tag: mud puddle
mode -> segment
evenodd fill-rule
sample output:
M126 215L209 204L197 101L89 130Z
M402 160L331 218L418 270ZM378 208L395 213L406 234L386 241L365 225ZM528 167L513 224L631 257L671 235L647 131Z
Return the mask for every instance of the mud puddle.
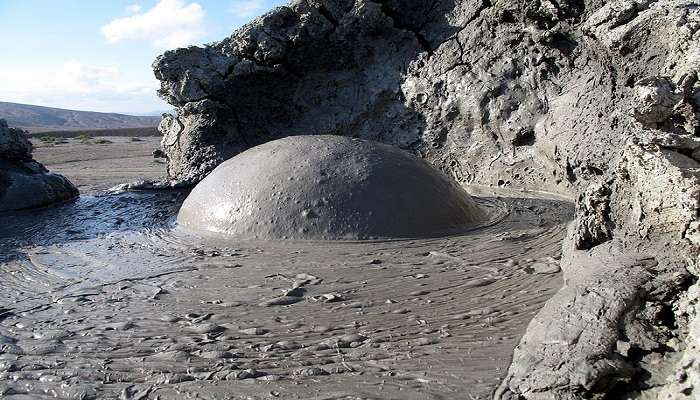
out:
M500 216L498 222L460 236L433 239L376 242L206 242L173 228L174 216L184 197L184 192L157 192L82 198L76 202L45 210L0 215L0 269L4 278L0 286L0 393L9 398L234 399L298 398L303 399L404 399L487 398L506 371L512 351L534 313L562 285L558 265L561 238L573 211L568 203L543 199L478 199Z

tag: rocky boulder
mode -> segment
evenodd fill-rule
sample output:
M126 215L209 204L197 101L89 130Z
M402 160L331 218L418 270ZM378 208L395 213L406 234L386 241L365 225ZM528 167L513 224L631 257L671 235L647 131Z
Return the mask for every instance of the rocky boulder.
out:
M78 191L73 184L61 175L51 173L39 163L32 158L32 146L24 131L13 128L9 128L5 120L0 119L0 211L14 210L44 206L54 203L69 200L78 196Z

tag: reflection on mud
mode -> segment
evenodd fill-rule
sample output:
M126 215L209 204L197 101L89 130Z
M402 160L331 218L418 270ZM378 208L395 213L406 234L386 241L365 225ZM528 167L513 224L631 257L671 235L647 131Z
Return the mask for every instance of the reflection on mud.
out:
M561 284L555 268L565 224L572 212L569 203L530 199L481 199L493 212L496 223L462 235L436 239L375 242L221 242L199 239L172 227L174 216L185 194L177 191L89 197L51 209L0 215L0 270L4 277L0 286L0 392L11 398L71 398L118 397L126 399L235 398L449 398L468 394L485 399L505 372L513 348L531 317Z

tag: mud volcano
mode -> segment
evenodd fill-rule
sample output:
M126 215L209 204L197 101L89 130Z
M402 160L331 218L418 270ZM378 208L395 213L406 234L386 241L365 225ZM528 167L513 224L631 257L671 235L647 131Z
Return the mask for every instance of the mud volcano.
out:
M178 215L178 222L185 227L200 231L221 233L243 238L282 239L374 239L424 237L436 236L463 231L484 218L484 214L466 192L443 174L418 158L400 149L370 141L334 136L293 136L267 143L244 152L222 164L196 187L185 201Z

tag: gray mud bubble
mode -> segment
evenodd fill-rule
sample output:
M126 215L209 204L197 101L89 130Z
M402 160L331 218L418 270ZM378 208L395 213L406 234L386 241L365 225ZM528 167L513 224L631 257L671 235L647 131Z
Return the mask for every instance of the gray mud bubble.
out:
M195 187L183 205L176 220L181 226L200 232L212 232L248 239L282 239L349 240L432 237L465 231L486 219L486 213L482 211L468 193L442 173L422 160L403 150L376 142L337 136L293 136L266 143L246 151L223 163Z

